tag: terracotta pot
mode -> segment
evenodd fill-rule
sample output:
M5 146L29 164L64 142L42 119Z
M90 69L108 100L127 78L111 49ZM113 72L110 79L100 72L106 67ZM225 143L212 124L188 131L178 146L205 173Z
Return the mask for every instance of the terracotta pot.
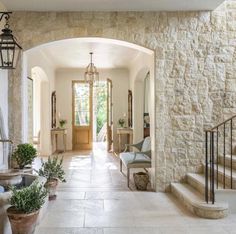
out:
M49 200L53 200L56 199L56 192L58 184L58 179L52 179L50 180L45 183L45 187L49 190Z
M141 190L143 191L147 190L147 186L149 182L149 177L148 173L140 172L136 173L133 173L134 182L137 189L137 190Z
M7 210L7 214L11 225L12 233L13 234L33 234L35 230L36 225L39 212L39 210L28 214L18 213L20 212L16 211L14 207L9 207Z

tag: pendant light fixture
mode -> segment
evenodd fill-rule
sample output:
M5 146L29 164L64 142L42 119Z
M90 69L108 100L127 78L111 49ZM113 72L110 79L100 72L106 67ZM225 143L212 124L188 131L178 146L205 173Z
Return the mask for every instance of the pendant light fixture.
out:
M5 15L5 20L6 22L3 29L2 28L2 32L0 35L0 68L3 69L12 69L16 68L17 63L20 53L22 49L20 45L18 43L15 37L12 33L12 30L10 29L8 21L9 21L10 15L13 12L0 12L1 16L0 15L0 20L1 22L3 18Z
M91 85L93 85L98 82L99 82L99 73L92 60L93 53L91 51L90 53L90 62L88 66L87 65L86 70L84 76L85 82L87 82Z

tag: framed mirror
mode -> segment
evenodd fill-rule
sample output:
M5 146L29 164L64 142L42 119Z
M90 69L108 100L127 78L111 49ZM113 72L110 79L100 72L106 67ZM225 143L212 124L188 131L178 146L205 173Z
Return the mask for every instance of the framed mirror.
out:
M132 116L133 114L133 100L132 91L130 90L128 90L128 127L132 128L133 124Z
M51 100L51 128L56 128L56 123L57 125L56 120L56 91L54 91L53 93L52 91Z

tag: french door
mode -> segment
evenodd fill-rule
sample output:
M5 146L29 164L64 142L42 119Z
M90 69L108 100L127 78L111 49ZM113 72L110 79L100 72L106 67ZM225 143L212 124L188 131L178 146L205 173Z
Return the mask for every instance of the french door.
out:
M93 105L92 100L92 92L93 94L92 86L85 82L81 81L73 81L72 86L72 120L73 150L91 150L93 145L93 118L92 109Z
M112 94L112 90L113 86L112 85L112 81L109 79L107 79L107 148L108 152L113 151L113 136L113 111Z

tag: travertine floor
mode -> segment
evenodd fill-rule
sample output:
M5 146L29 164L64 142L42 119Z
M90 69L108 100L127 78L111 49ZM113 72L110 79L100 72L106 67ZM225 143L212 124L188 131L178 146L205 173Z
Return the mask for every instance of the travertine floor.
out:
M182 234L186 233L191 234L211 234L215 233L220 234L231 233L236 233L236 215L230 215L226 218L221 220L205 220L194 216L181 207L175 199L171 195L162 193L130 191L126 186L126 177L119 173L118 163L118 159L114 156L107 154L104 150L97 148L91 155L87 152L73 153L66 153L64 156L64 164L66 171L67 183L60 185L57 200L50 202L47 213L42 220L36 231L37 234L168 234Z

